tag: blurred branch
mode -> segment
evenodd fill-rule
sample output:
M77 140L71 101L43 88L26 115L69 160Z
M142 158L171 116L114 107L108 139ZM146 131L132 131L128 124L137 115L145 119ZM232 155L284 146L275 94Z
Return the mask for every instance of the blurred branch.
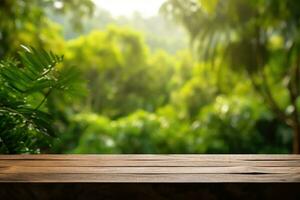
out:
M262 89L261 88L259 84L257 83L256 82L253 76L254 75L248 74L248 76L250 79L252 85L256 92L258 92L266 102L268 106L276 115L280 120L288 124L291 124L291 120L290 120L289 116L286 115L283 110L282 111L273 97L269 87L266 79L264 75L261 75L262 81L264 78L264 90Z
M295 74L294 84L295 88L295 95L298 96L300 95L300 56L298 50L296 54L296 59Z
M272 109L277 115L279 118L285 122L290 125L292 124L292 121L288 115L280 108L273 95L271 90L266 76L264 70L260 70L259 73L261 75L263 83L265 93L270 105Z
M290 72L290 79L288 85L288 89L291 103L293 107L293 111L292 113L293 119L295 124L299 123L298 108L297 103L297 99L299 95L299 85L300 61L300 57L298 56L298 52L297 50L296 56L296 60L295 65L291 67Z

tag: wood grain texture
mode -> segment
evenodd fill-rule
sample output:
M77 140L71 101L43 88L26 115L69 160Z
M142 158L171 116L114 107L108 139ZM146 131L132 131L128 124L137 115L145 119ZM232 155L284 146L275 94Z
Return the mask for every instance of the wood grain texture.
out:
M287 183L300 182L300 156L296 155L0 155L0 182L51 183L87 183L91 182L104 183L217 183L230 183L228 182L238 183L242 182L247 183Z

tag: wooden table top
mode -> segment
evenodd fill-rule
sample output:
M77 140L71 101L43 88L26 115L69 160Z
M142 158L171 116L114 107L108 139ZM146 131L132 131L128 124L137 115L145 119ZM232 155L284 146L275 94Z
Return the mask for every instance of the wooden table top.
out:
M0 182L51 183L88 183L92 182L105 183L217 183L238 182L249 183L266 183L270 182L279 183L285 183L300 182L300 155L186 155L181 155L0 155Z

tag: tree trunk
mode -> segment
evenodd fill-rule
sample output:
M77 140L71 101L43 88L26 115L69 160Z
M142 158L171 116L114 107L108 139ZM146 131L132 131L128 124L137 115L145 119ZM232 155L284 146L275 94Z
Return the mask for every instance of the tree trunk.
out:
M300 154L300 124L298 120L297 123L296 121L293 127L293 153L296 154Z

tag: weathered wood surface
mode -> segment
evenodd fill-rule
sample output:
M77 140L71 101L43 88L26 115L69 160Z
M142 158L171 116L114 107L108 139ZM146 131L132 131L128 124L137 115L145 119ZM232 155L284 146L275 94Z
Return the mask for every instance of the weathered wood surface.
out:
M291 183L300 182L300 156L296 155L0 155L0 182L47 183L88 183L92 182L99 183L199 183L238 183L242 182L247 183Z

